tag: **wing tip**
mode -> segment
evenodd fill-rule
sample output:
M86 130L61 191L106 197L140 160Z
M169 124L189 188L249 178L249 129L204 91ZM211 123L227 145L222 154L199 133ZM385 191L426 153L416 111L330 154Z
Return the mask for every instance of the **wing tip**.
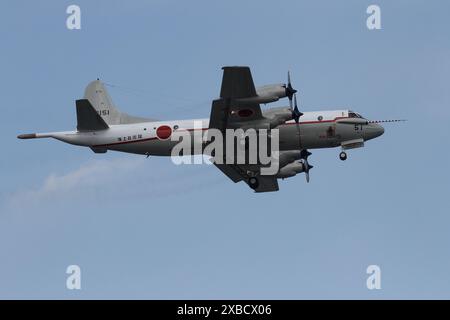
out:
M237 66L224 66L223 65L222 70L231 69L250 69L250 67L248 66L239 66L235 65Z

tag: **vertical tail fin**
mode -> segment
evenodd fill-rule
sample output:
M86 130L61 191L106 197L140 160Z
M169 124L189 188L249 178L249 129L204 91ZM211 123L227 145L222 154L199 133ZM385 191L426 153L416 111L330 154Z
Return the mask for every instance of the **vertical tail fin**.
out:
M108 93L105 87L101 81L97 79L98 80L93 81L86 87L85 91L84 98L89 100L90 103L107 124L120 124L120 113L118 109L114 105L111 98Z
M103 83L98 79L88 84L85 90L84 98L88 100L93 107L102 118L107 125L125 124L155 121L152 119L131 116L125 113L120 112L118 108L114 104Z

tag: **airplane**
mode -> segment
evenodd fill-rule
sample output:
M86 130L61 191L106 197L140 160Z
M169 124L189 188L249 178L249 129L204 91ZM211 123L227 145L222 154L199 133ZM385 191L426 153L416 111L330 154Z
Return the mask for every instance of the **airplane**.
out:
M380 136L385 132L380 122L402 121L398 120L371 121L351 110L343 110L300 112L297 102L296 91L292 86L289 71L287 84L277 84L255 87L250 69L246 66L227 66L223 68L220 98L213 100L209 119L172 120L164 121L133 116L121 112L114 104L103 83L98 79L89 83L85 90L84 98L76 100L77 130L58 132L19 134L18 139L53 138L73 145L89 147L96 153L105 153L110 150L150 156L170 156L173 148L179 142L169 139L174 133L182 131L193 135L196 129L206 133L212 129L223 131L229 129L248 128L273 130L275 128L279 130L279 169L274 175L261 175L262 164L245 164L212 163L235 183L243 181L256 192L279 191L278 179L285 179L304 172L309 183L309 171L314 167L307 162L312 149L341 147L339 158L343 161L347 159L346 150L363 147L365 142ZM287 97L289 101L289 107L276 107L262 110L260 105L274 102ZM195 127L194 123L201 123L200 127Z

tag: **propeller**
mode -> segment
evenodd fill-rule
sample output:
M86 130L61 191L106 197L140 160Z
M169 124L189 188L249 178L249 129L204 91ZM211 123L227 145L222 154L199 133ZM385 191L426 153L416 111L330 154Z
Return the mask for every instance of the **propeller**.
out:
M307 183L311 182L310 181L310 179L309 170L313 168L313 166L309 164L307 160L304 161L304 166L305 166L304 170Z
M298 108L296 94L294 94L294 106L293 110L291 105L292 113L292 117L298 125L299 122L299 118L304 114L301 112L300 112Z
M292 103L293 95L298 91L293 88L291 82L290 74L289 70L287 76L288 79L288 83L284 85L286 94L287 98L288 96L290 106L292 110Z
M286 94L289 100L289 104L292 114L292 120L293 118L298 125L299 119L299 118L304 114L299 111L297 103L297 99L296 96L297 90L292 87L291 79L290 75L290 71L288 71L287 78L288 82L284 85ZM294 103L294 108L293 105L293 101Z
M310 181L310 177L309 172L313 167L314 166L310 165L307 159L312 153L305 149L304 148L301 152L301 157L303 161L304 170L307 183L311 182Z
M289 99L290 108L292 113L292 118L297 125L297 130L300 131L299 118L304 115L303 114L298 107L296 95L297 91L293 88L291 82L290 73L288 70L288 82L286 86L285 84L286 95ZM305 149L301 149L301 157L304 168L305 175L307 183L309 183L310 179L309 171L314 167L308 163L308 158L312 153ZM294 103L294 107L292 106L292 102ZM300 132L298 134L300 140ZM301 147L301 141L300 144Z

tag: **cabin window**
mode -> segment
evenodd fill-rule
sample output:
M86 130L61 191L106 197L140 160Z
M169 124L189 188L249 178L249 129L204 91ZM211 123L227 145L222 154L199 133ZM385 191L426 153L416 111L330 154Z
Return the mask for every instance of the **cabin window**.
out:
M319 115L321 116L318 116L317 120L318 118L318 121L322 121L323 120L323 116Z

